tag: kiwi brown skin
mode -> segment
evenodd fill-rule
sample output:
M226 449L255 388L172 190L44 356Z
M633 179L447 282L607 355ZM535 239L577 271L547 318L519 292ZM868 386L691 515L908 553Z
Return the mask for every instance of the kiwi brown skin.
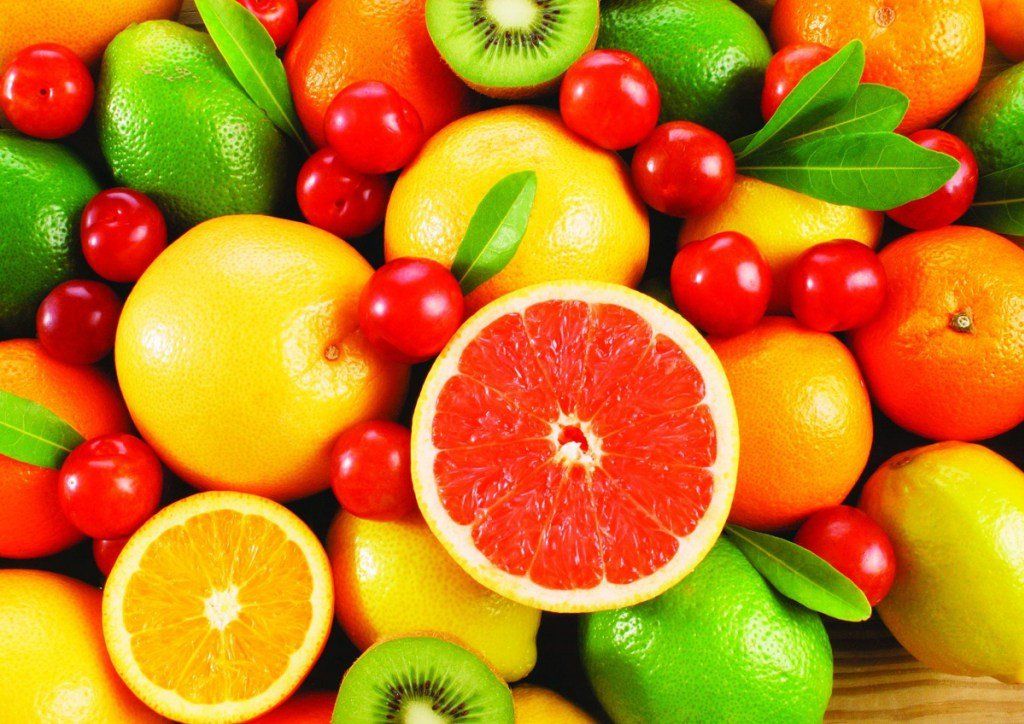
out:
M550 94L556 92L565 73L571 63L555 76L536 84L526 84L513 86L489 85L470 78L458 68L456 63L450 62L439 40L434 36L428 14L428 28L442 59L452 71L457 76L469 87L482 95L499 100L517 101ZM594 0L595 10L593 24L587 44L579 52L573 60L573 62L581 56L595 48L600 30L600 0Z

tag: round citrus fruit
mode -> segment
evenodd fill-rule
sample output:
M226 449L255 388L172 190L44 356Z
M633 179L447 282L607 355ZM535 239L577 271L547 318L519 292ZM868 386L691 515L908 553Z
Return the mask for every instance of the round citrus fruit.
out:
M994 677L1009 683L1024 683L1024 620L1006 613L1024 608L1024 473L999 455L979 445L946 441L898 454L879 468L866 483L859 505L885 530L894 547L898 563L892 589L877 607L885 624L902 645L927 666L951 674Z
M907 133L936 125L969 96L977 84L983 64L985 33L981 6L978 0L777 0L772 17L771 30L774 41L778 47L794 43L818 43L837 49L857 38L865 44L866 60L863 81L888 85L906 94L910 100L908 112L897 130Z
M817 510L843 502L865 468L874 435L869 397L853 356L835 336L803 328L790 318L768 317L752 330L732 338L710 340L724 367L736 405L742 448L736 492L730 516L732 522L755 529L771 530L791 527Z
M285 702L268 713L251 720L251 724L330 724L337 697L337 693L317 691L313 692L298 692Z
M733 494L737 461L736 417L724 373L707 343L682 317L645 295L622 286L590 282L560 282L529 287L492 302L465 323L436 361L425 382L413 419L412 465L414 486L423 515L448 552L479 582L507 597L544 610L572 612L612 608L650 599L684 577L708 552L724 525Z
M416 108L429 135L469 110L470 90L457 78L443 61L428 34L424 11L425 0L319 0L304 17L288 49L285 64L298 115L311 138L320 146L325 144L323 125L327 108L339 91L355 81L373 80L388 83Z
M679 245L703 239L722 231L732 231L744 234L753 240L769 265L772 273L772 295L770 309L775 312L788 311L788 275L791 265L802 252L816 244L837 239L852 239L873 247L878 243L884 219L883 214L847 206L836 205L752 178L737 177L730 195L722 205L704 216L688 219L680 230Z
M0 18L4 18L3 30L0 34L0 68L4 68L15 53L28 46L45 42L62 44L72 50L88 65L98 60L106 46L117 33L132 24L158 18L176 18L183 0L105 0L101 2L81 2L77 0L0 0Z
M982 0L982 5L987 36L996 46L998 50L1010 60L1016 62L1024 61L1024 0Z
M964 106L951 125L951 130L967 143L975 155L982 174L1004 170L1024 163L1024 64L1017 64L1000 73L979 90Z
M635 724L650 722L821 722L832 690L833 659L829 638L819 616L777 593L727 537L722 537L700 565L687 578L655 600L633 607L588 615L581 620L581 655L588 677L602 705L614 721Z
M388 208L385 227L385 251L388 259L406 256L428 257L450 266L471 218L486 193L499 181L515 171L534 170L537 176L537 188L525 235L509 264L467 297L472 310L503 294L536 283L561 279L587 279L633 285L639 281L646 265L649 242L647 213L633 190L626 168L617 155L595 147L567 130L555 112L527 106L511 106L478 113L455 122L433 137L396 183Z
M0 343L0 391L29 400L45 408L76 430L83 439L119 432L127 432L129 428L128 416L116 387L101 373L89 367L64 364L46 355L35 340L8 340ZM58 497L57 470L25 463L0 454L0 558L31 558L55 554L80 540L83 536L62 513Z
M61 283L81 274L86 269L80 249L78 224L84 207L101 188L86 165L68 149L61 145L28 138L14 131L0 130L0 197L5 200L0 206L0 227L3 237L3 251L0 260L0 337L34 334L36 309L48 292Z
M312 531L283 505L245 493L213 492L192 495L161 510L133 535L120 554L108 578L103 595L103 634L114 668L133 692L153 709L178 722L246 721L279 705L300 685L322 651L332 623L333 591L328 558Z
M140 431L165 462L186 481L205 489L229 489L260 494L280 500L305 496L328 487L329 450L339 432L358 422L393 415L405 390L406 367L383 360L358 331L358 298L373 269L351 246L331 234L304 224L257 215L217 218L192 229L162 253L144 274L127 299L117 331L116 360L118 377L130 411Z
M749 110L756 107L761 91L764 73L772 52L765 34L752 17L728 0L608 0L602 2L598 46L630 52L640 58L654 74L660 92L662 121L687 120L702 124L730 138L756 129L760 122L758 114Z
M910 234L889 245L879 254L887 277L887 297L881 313L869 324L852 332L852 345L877 405L897 424L918 435L939 440L981 440L1011 429L1024 419L1024 273L1024 250L1000 236L978 228L954 226Z
M516 724L594 724L595 720L571 703L553 691L538 686L523 684L512 689Z
M400 521L382 522L363 519L341 511L329 531L327 548L333 571L336 595L336 616L350 639L362 650L381 640L428 631L436 632L477 653L508 681L520 680L534 668L537 656L535 639L540 621L540 612L499 596L472 579L457 565L438 542L417 512Z
M107 724L111 722L158 722L161 718L148 709L126 688L112 667L105 651L101 627L101 591L78 581L48 571L0 570L0 669L4 674L4 689L0 707L0 720L7 722L74 722L78 724Z

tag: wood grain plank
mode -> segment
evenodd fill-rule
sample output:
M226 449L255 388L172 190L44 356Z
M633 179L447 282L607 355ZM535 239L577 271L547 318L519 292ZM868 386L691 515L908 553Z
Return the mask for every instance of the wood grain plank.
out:
M981 723L1024 722L1024 685L1011 686L991 679L953 676L932 671L917 661L896 642L876 618L867 623L858 625L834 623L829 626L835 657L835 678L833 694L825 720L832 722L887 722L909 720L925 723L952 722L967 724ZM193 0L185 0L180 20L191 25L201 25Z

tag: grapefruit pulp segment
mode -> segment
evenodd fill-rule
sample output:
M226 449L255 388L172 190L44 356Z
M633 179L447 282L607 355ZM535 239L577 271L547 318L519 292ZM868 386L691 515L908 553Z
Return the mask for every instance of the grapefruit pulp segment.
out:
M696 565L721 531L734 490L737 440L735 413L722 368L706 343L686 321L652 299L624 287L590 282L562 282L531 287L494 301L467 322L438 359L425 384L414 419L413 468L418 500L425 517L444 545L473 577L511 599L550 610L593 610L645 600L671 585Z

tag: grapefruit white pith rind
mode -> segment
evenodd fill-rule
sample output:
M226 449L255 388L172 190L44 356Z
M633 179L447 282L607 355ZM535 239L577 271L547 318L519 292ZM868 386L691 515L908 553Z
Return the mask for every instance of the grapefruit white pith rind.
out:
M726 522L735 487L738 455L738 431L735 410L725 374L713 351L697 331L679 315L648 296L622 286L596 282L565 281L532 286L499 298L473 315L453 337L437 359L425 381L414 415L412 430L412 476L419 506L431 529L455 560L477 581L512 600L541 609L559 612L583 612L622 607L650 599L677 583L701 561L714 544ZM437 400L447 382L456 375L463 352L489 325L506 315L520 312L538 303L556 300L580 301L593 305L619 306L640 316L651 328L652 343L656 335L666 337L683 351L702 376L705 394L700 404L707 408L714 426L715 460L708 468L713 480L711 499L697 525L685 537L677 537L678 547L673 557L652 573L624 585L603 579L593 587L558 589L540 585L527 576L512 574L492 563L473 541L472 524L461 525L447 511L438 490L434 466L439 451L434 445L433 426Z

